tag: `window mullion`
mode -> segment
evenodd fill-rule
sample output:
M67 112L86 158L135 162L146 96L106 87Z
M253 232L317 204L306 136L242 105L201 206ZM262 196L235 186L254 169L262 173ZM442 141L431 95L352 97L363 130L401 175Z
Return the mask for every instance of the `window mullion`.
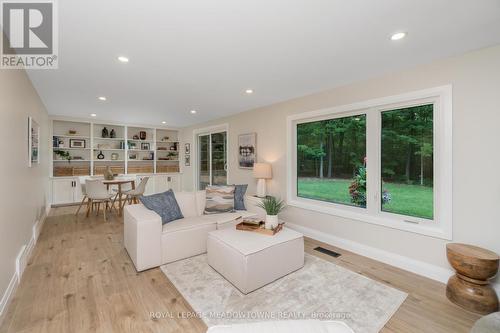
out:
M366 140L367 160L366 164L367 172L367 213L371 215L377 215L380 210L380 156L381 128L380 113L377 109L372 109L367 112Z

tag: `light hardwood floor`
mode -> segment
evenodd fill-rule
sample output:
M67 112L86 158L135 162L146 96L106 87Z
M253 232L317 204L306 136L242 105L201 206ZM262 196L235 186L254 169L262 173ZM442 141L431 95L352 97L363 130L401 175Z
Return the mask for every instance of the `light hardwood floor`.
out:
M183 319L175 318L151 319L150 312L165 312L174 314L192 311L189 305L162 272L159 268L137 274L123 246L123 222L114 213L106 223L101 216L85 219L82 213L77 221L73 213L77 207L52 208L50 216L46 221L25 273L0 327L0 332L162 332L205 332L207 326L199 319ZM450 303L445 296L445 285L370 259L307 238L305 242L306 251L373 279L407 292L410 295L381 332L387 333L396 332L451 332L455 333L468 332L479 316L468 312ZM313 250L319 244L343 255L336 259Z

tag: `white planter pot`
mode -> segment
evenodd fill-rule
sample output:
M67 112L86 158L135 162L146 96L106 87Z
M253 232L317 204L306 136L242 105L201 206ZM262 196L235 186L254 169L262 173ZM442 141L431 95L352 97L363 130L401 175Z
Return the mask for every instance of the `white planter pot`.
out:
M272 229L278 226L279 222L278 217L277 215L266 215L265 226L266 229Z

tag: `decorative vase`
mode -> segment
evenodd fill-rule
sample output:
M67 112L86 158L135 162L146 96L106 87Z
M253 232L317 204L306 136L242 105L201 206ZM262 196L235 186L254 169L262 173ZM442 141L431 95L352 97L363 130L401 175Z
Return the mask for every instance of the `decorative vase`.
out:
M102 151L101 150L97 156L97 159L102 159L100 160L104 159L105 156L104 155Z
M107 138L109 137L109 133L106 127L105 126L102 130L102 138Z
M110 134L110 138L116 138L116 133L114 129L111 129L109 136Z
M265 228L268 229L273 229L278 226L279 222L278 217L278 215L266 215L265 224Z
M111 160L118 160L119 155L117 154L119 153L112 153L111 156Z
M146 131L141 131L140 130L139 135L140 140L146 140L147 136L147 135Z
M112 180L114 179L114 175L113 174L110 166L107 166L106 170L104 174L105 181L106 180Z

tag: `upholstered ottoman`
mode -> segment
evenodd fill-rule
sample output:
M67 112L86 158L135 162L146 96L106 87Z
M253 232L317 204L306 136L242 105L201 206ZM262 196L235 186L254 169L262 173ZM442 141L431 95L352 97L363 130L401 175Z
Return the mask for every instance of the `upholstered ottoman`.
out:
M208 263L212 267L243 293L246 294L259 288L303 267L304 263L304 246L303 235L286 227L274 236L269 236L247 231L241 231L234 228L229 228L209 232L207 243Z

